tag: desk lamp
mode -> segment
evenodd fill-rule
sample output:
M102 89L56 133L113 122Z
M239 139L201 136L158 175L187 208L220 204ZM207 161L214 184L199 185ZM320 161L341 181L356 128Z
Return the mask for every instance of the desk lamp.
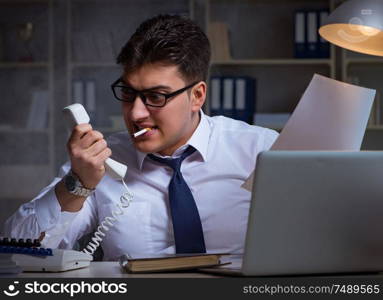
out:
M319 34L326 40L336 45L346 49L361 53L379 56L383 56L383 0L349 0L341 5L332 12L319 30Z

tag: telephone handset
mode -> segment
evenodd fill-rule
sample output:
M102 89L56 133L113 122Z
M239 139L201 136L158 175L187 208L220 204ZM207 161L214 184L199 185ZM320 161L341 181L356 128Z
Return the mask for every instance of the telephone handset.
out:
M87 123L89 124L90 118L84 107L80 104L76 103L68 106L63 109L63 112L66 117L68 122L71 126L71 129L77 125ZM105 161L105 167L106 171L112 178L119 179L123 179L125 176L127 170L127 166L116 161L110 158Z
M120 215L124 214L123 208L127 208L132 200L133 199L133 195L125 184L124 179L127 170L127 166L120 163L110 158L105 161L105 167L106 171L111 177L115 179L120 180L125 188L126 192L121 195L120 199L120 203L117 203L116 206L119 210L112 211L112 216L106 217L101 223L98 227L96 232L95 232L91 242L81 251L91 255L95 252L103 238L106 235L104 231L108 231L110 227L114 226L114 223ZM64 108L63 112L72 128L78 124L89 123L90 118L85 109L81 104L75 103ZM143 134L143 132L139 134Z

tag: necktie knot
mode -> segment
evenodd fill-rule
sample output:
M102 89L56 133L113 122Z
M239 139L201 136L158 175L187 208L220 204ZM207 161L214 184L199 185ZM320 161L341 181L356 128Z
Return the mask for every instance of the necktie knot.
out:
M166 165L172 168L174 172L179 172L180 170L181 164L184 159L194 153L196 149L190 146L182 153L182 154L180 157L171 159L163 158L151 154L147 155L153 160Z

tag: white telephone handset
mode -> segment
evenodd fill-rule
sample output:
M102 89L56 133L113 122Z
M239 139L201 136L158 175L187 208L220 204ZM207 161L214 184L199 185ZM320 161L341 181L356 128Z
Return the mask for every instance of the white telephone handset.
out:
M63 109L63 112L72 128L80 124L89 123L90 118L84 107L80 104L76 103L68 106ZM105 167L106 171L112 178L119 179L123 179L127 171L127 166L120 163L110 158L105 161Z
M107 173L113 178L121 181L126 191L120 198L120 203L116 204L118 210L112 211L112 216L106 217L101 223L98 227L91 241L82 251L88 254L93 254L99 245L105 235L106 235L104 231L108 231L110 227L113 227L115 222L119 216L123 214L124 212L123 208L127 208L132 200L133 199L133 195L125 184L124 179L125 175L127 171L127 166L120 163L110 158L105 161L105 168ZM63 112L72 128L78 124L89 123L90 118L85 109L81 104L76 103L68 106L63 109ZM140 133L143 134L144 132Z

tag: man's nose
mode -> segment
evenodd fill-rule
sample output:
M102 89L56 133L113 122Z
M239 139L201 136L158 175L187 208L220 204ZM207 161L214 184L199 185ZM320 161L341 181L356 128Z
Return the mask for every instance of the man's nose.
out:
M131 112L131 118L134 122L135 121L145 118L149 116L149 112L140 95L137 94L136 98L132 105Z

